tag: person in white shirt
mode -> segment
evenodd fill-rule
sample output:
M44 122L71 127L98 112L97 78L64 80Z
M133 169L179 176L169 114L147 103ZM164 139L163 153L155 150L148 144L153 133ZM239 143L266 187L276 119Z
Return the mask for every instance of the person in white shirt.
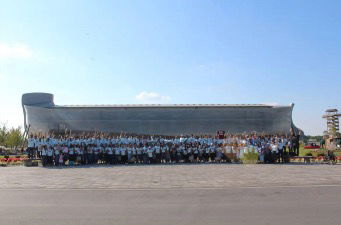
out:
M48 147L47 150L47 164L48 166L52 166L53 164L53 151L52 147Z
M205 161L205 157L203 156L205 156L205 152L204 145L202 144L198 146L198 162L203 162Z
M160 161L161 163L166 162L166 145L163 144L160 146L161 150L161 154Z
M270 157L270 161L268 162L273 163L276 161L278 153L278 146L275 142L271 142L273 143L270 143L270 148L271 152L270 150L271 154Z
M132 151L132 157L131 161L134 163L138 162L137 161L137 145L136 144L133 144ZM135 139L133 140L134 142L135 143Z
M278 160L279 164L280 162L284 163L284 144L281 139L280 139L278 143Z
M155 161L156 163L160 163L161 161L161 148L159 143L154 147L155 157Z
M92 144L89 144L87 148L87 160L88 164L93 164L94 162L94 154L93 150L94 148Z
M65 165L65 163L68 159L68 154L69 150L67 146L65 145L64 144L62 148L63 158L63 165Z
M148 164L149 163L148 156L148 148L147 144L148 146L147 142L145 142L142 148L142 154L143 162L144 164Z
M208 145L206 144L204 148L205 149L204 152L205 150L204 155L204 160L205 162L209 162L210 154L210 149Z
M79 144L78 143L75 147L74 152L75 150L75 161L77 164L81 164L82 159L81 154L81 152ZM76 142L79 143L79 141Z
M120 151L121 157L121 163L125 164L127 161L127 150L125 145L121 145Z
M116 145L115 148L115 156L114 160L115 164L120 163L121 158L120 153L120 149L119 145Z
M183 147L181 143L175 148L176 150L176 163L182 162L181 161L183 157L182 158L183 152Z
M111 145L107 146L105 150L106 150L106 163L108 164L112 164L113 162L113 150Z
M170 163L171 162L171 158L170 149L171 143L167 143L164 147L165 151L165 161L166 163Z
M86 161L85 148L82 143L79 148L78 156L80 156L81 160L81 164L84 165L86 164Z
M29 160L30 159L34 158L34 149L39 146L36 146L36 138L32 137L34 136L32 134L29 139L28 137L28 149L27 147L26 151L28 155Z
M153 148L149 146L147 151L148 155L149 164L153 164L154 162L154 149Z
M98 163L100 151L100 147L96 145L94 145L93 150L93 163L96 164Z
M59 156L61 152L61 148L58 144L54 149L54 165L57 166L59 165Z
M44 166L48 165L47 164L47 150L46 146L41 146L41 153L43 167Z
M110 163L119 161L123 163L130 162L142 163L193 162L228 162L226 153L236 153L242 159L242 153L238 149L251 149L264 147L268 155L264 155L264 162L269 163L274 162L274 156L278 156L278 161L283 162L282 150L284 152L288 140L283 136L268 135L266 136L249 135L245 134L241 135L229 135L223 140L218 139L207 136L196 137L192 135L177 137L145 136L128 136L114 137L103 134L99 135L95 133L81 136L82 137L71 137L71 135L56 137L50 136L38 138L31 135L28 141L28 145L27 152L30 157L34 157L35 153L30 150L37 147L44 159L42 160L44 165L51 165L49 149L54 149L54 164L58 166L58 158L67 161L74 161L78 164L97 163L101 162Z
M210 154L211 162L214 162L216 157L216 149L214 145L212 144L211 143L210 150Z
M107 155L106 148L107 144L101 144L98 149L99 149L99 157L100 163L107 163ZM105 143L106 143L105 139L102 139L102 142Z
M143 147L142 146L138 146L136 150L137 156L137 163L141 164L142 162L143 164Z
M68 151L69 157L69 166L73 166L74 165L75 157L75 150L73 145L71 145L69 149L69 153Z
M127 162L130 163L131 163L132 159L132 150L133 150L131 145L131 143L127 149ZM130 142L132 141L131 139Z
M183 162L188 163L189 161L188 149L186 148L189 148L185 145L183 145L181 149L182 149L182 154Z
M197 144L195 144L193 148L192 146L193 156L193 162L197 163L198 161L199 152Z
M40 138L35 138L35 147L33 153L34 156L40 158L41 158L41 154L42 148L39 148L39 146L44 146L48 147L47 143L46 142L44 137Z
M221 162L223 155L222 150L223 152L222 145L223 144L219 144L218 148L216 150L216 160L215 158L216 162L221 163Z

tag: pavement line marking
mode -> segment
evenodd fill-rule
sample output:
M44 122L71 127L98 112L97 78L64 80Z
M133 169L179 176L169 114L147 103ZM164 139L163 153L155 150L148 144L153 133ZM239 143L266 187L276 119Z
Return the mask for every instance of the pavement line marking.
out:
M121 191L145 191L178 190L216 190L233 189L237 188L246 189L255 189L276 188L305 188L326 187L341 187L341 184L336 184L326 185L320 184L322 185L299 185L285 186L281 185L277 186L240 186L218 187L176 187L154 188L0 188L0 191L9 191L7 190L16 191L37 191L64 190L69 190L90 191L97 191L95 190L104 191L110 191L114 190Z

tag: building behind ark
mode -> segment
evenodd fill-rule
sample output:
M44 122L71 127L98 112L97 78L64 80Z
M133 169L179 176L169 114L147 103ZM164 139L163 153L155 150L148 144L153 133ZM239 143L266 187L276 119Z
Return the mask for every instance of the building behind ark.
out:
M62 133L68 130L74 133L79 132L95 131L100 132L119 133L124 132L129 134L152 135L165 135L167 136L216 134L217 131L224 131L227 133L234 133L253 132L271 134L277 133L284 134L289 134L291 129L297 130L292 121L292 116L293 104L285 106L278 106L259 104L243 104L239 105L221 104L182 104L160 105L156 104L146 105L142 104L132 105L76 105L72 106L60 105L55 105L53 95L48 93L28 93L22 95L22 102L24 117L25 128L31 133L47 133L52 131L56 133Z

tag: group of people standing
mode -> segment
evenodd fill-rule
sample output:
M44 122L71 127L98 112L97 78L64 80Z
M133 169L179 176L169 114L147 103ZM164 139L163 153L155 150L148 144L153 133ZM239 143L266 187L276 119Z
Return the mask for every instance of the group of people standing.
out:
M43 165L48 166L108 164L147 164L170 163L203 163L240 162L248 153L256 154L260 163L264 163L285 162L285 156L298 154L297 147L296 138L277 135L263 135L259 136L254 134L232 135L226 135L222 138L207 136L198 137L194 136L168 137L147 136L107 136L103 135L62 136L56 137L52 136L46 137L40 137L31 135L28 141L27 153L29 158L41 158Z

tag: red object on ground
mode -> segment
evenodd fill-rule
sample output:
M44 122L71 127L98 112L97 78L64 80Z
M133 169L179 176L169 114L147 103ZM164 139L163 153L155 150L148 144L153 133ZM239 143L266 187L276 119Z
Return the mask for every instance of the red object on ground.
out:
M316 146L304 146L304 149L320 149L320 146L318 145L314 145Z
M27 158L0 158L0 162L13 162L22 161L26 159Z

